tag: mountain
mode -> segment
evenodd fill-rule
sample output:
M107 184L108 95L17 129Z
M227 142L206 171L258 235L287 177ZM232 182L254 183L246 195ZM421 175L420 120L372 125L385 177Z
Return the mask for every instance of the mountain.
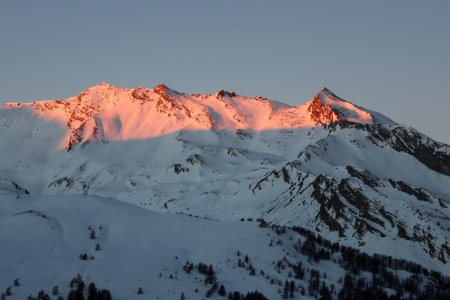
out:
M180 93L164 85L148 88L125 89L107 84L99 84L65 100L38 101L30 103L7 103L0 111L0 150L5 159L0 162L0 188L5 184L10 192L22 195L26 190L32 197L78 195L87 195L115 199L154 211L198 216L223 221L260 218L272 224L303 227L331 241L357 248L370 254L377 253L410 260L449 275L450 246L450 146L433 140L411 127L400 125L383 115L358 106L339 97L325 88L304 105L292 106L262 97L249 98L225 91L205 95Z

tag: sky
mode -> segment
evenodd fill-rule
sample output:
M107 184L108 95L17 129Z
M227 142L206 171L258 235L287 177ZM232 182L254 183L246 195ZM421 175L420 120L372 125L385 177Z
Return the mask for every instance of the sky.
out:
M412 0L384 1L249 1L132 1L97 0L93 1L33 1L0 1L0 104L9 101L29 101L43 99L61 99L76 95L86 88L101 82L106 82L128 88L139 86L152 87L162 82L176 90L187 93L211 93L223 89L251 97L259 95L294 105L306 102L325 86L341 97L361 106L383 113L398 123L409 125L438 140L450 145L450 1L416 1Z

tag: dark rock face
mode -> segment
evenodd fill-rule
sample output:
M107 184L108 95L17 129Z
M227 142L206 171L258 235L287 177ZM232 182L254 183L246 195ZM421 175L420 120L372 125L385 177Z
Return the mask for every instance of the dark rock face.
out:
M319 175L314 181L312 185L313 191L311 195L320 205L319 211L316 217L316 221L319 221L326 225L330 231L338 232L339 236L343 237L352 232L354 236L360 239L369 232L384 238L385 234L378 228L385 228L385 221L393 223L393 217L364 195L364 193L350 184L349 179L344 179L339 182L325 175ZM371 224L376 224L377 228ZM352 205L349 208L348 204Z
M321 125L325 126L339 121L339 116L327 105L323 104L323 103L319 96L317 95L312 101L309 107L308 108L308 112L310 112L312 120L316 121L316 125Z
M149 90L145 88L138 87L133 90L131 94L132 98L138 101L142 104L148 101L152 101L152 98L150 97Z
M418 200L425 201L432 203L433 202L431 198L428 193L427 193L421 188L416 188L402 181L395 181L391 179L389 179L389 181L393 187L403 192L416 197Z
M156 93L162 96L165 95L167 95L169 93L169 89L166 85L162 84L160 84L154 87L155 94Z
M192 165L200 165L204 162L203 161L200 155L198 154L192 154L192 155L187 158L186 157L186 162L191 164Z
M392 138L392 134L390 130L384 127L380 124L376 124L372 125L367 125L363 128L362 129L368 131L369 135L367 138L374 144L383 147L385 143L391 139Z
M74 183L74 182L73 178L70 178L65 176L60 178L59 178L50 183L48 187L55 186L60 186L64 184L66 188L67 188L71 187Z
M417 158L421 162L431 169L448 176L450 176L450 155L442 151L436 150L443 147L444 145L436 142L414 130L407 130L402 127L397 127L392 131L394 138L391 144L395 150L405 152Z
M180 164L175 164L170 168L173 168L174 171L177 175L183 172L189 172L189 168L184 167Z
M367 185L373 188L376 188L382 186L378 178L367 170L359 170L351 166L347 166L346 168L348 172L351 176L359 179L365 183Z
M367 137L373 143L379 146L387 145L391 146L394 150L407 153L413 156L422 163L431 169L445 175L450 176L450 147L444 144L436 142L415 130L410 128L408 129L400 126L390 130L378 124L374 125L368 125L364 128L371 134Z
M69 138L68 147L67 145L67 150L70 151L83 140L83 134L86 122L85 124L85 122L81 124L79 128L78 128L72 132Z
M351 221L346 217L345 210L345 206L340 199L338 194L334 188L332 188L336 186L337 182L333 179L323 175L319 175L314 181L312 185L313 189L311 196L319 203L320 207L318 215L316 216L316 220L321 219L327 227L332 231L337 231L340 237L344 236L345 229L337 220L343 218L346 222Z
M94 126L91 132L87 132L87 121L83 122L79 127L71 132L67 148L67 151L70 151L74 149L74 147L81 143L83 146L91 142L105 142L104 136L103 125L101 119L94 117Z
M217 98L225 97L229 97L231 98L236 96L236 93L232 91L231 92L229 91L221 90L217 92Z
M11 191L16 193L18 197L23 194L30 194L30 192L25 188L21 186L17 183L14 181L1 177L0 178L0 184L6 187L0 188L0 190L3 189Z

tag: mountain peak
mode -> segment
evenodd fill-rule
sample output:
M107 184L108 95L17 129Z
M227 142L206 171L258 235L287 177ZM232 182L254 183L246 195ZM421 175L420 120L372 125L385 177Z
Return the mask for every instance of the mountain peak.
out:
M309 103L308 110L311 114L312 119L318 124L324 125L341 121L345 121L364 124L373 123L374 119L372 115L369 111L343 99L338 96L326 87L323 87Z
M336 99L338 99L344 101L346 101L339 97L329 89L327 87L323 87L318 93L317 95L323 95L327 96L327 95L332 97Z
M170 94L174 95L181 94L175 90L170 88L166 85L162 83L160 83L153 88L154 92L162 96L166 95L170 95Z
M154 88L155 91L165 91L169 89L164 83L159 83L161 84L156 85Z
M325 86L321 89L320 89L319 93L332 93L331 90L330 90Z
M232 91L221 90L216 93L216 98L227 97L228 97L232 98L236 96L236 93L233 91Z

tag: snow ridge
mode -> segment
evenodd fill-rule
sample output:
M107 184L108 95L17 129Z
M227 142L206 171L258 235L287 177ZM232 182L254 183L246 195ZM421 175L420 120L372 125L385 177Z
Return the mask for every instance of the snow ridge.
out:
M69 128L64 143L66 148L72 149L76 141L80 142L84 140L81 136L91 135L80 131L92 131L89 121L93 124L102 123L104 139L111 141L145 139L173 133L180 130L231 130L244 129L257 131L283 129L294 129L324 126L343 121L354 123L369 124L376 122L370 112L341 99L324 87L310 102L296 106L291 106L261 97L250 98L241 96L233 92L221 91L214 94L199 95L201 94L188 95L180 93L161 84L151 89L144 88L126 89L103 83L87 89L77 96L65 100L41 101L31 103L6 103L7 108L30 107L44 119L55 120Z

